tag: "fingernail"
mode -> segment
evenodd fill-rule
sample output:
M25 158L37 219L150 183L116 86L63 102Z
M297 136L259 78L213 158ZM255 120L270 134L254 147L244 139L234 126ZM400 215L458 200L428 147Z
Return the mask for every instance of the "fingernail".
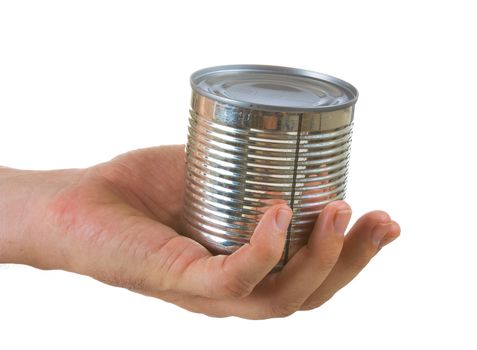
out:
M340 234L344 234L345 231L349 223L351 216L351 210L347 209L343 209L345 210L340 210L335 213L334 222L335 231Z
M381 248L385 246L393 241L400 236L398 235L385 235L385 236L381 241L379 245L379 248Z
M277 210L277 211L275 219L276 224L279 229L280 232L287 231L291 218L292 214L291 210L283 208L281 208Z
M372 235L373 243L376 245L380 245L383 240L384 236L388 233L391 227L390 223L381 224L383 223L379 224L375 224L377 225L373 228Z

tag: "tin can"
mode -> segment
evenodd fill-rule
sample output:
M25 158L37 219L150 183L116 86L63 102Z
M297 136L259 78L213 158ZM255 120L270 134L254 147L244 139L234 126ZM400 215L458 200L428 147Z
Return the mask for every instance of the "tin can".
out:
M183 217L185 234L202 244L215 254L230 254L249 240L263 213L272 205L286 202L293 212L282 257L275 270L279 270L307 240L317 218L326 204L345 197L355 103L358 97L356 88L342 80L323 74L295 68L255 65L231 65L207 68L193 73L191 77L192 94L186 152L187 170Z

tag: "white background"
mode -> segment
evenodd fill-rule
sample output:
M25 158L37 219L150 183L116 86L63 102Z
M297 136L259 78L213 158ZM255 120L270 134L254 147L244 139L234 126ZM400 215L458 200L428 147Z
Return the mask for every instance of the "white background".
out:
M173 305L101 284L88 278L59 271L45 272L22 266L0 265L0 349L161 349L183 347L222 349L268 348L309 349L394 349L442 347L460 349L476 349L476 230L475 226L476 164L476 32L475 11L465 2L306 1L173 1L0 1L0 164L21 168L44 169L88 166L135 148L185 142L190 91L189 74L198 69L219 64L248 63L283 65L329 73L353 83L359 90L347 200L354 209L353 220L366 211L383 208L402 225L402 238L384 249L355 281L321 308L282 319L250 321L235 318L215 319L185 311Z

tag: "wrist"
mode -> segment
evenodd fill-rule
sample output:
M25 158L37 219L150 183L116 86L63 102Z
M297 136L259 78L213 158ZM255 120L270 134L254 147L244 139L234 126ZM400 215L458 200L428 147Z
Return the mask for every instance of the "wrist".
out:
M61 249L61 243L56 239L54 229L47 220L49 206L62 191L78 181L82 174L83 170L30 171L7 168L0 168L0 263L13 263L26 264L41 268L55 268L59 258L62 254Z

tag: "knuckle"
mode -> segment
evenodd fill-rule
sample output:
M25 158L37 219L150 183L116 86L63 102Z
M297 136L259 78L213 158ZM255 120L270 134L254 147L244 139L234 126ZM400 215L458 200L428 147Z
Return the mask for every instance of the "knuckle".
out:
M327 302L328 301L335 295L336 291L325 291L322 296L318 301L317 305L320 306Z
M322 305L316 305L312 303L305 303L301 308L301 310L305 311L309 311L314 309Z
M283 247L276 247L271 246L264 248L260 253L262 261L264 261L270 264L270 265L275 264L278 262L281 256Z
M352 259L352 260L348 262L348 266L349 270L357 272L358 271L360 271L365 268L368 263L369 263L372 256L368 256L364 257L363 255L363 257Z
M114 184L118 184L122 183L126 179L131 179L134 172L128 164L122 162L124 154L116 157L109 162L98 165L94 167L94 173L98 178L103 179L110 183Z
M304 304L301 308L301 310L308 311L315 309L323 305L326 301L327 300L319 300L321 301L316 301L312 303L308 303Z
M246 243L241 249L248 249L250 254L252 254L256 259L262 263L270 264L274 264L279 261L283 251L285 243L285 238L283 235L283 239L279 240L267 240L265 243L263 240L256 242L253 236L250 243ZM268 234L272 237L273 235Z
M343 254L341 258L347 269L348 270L354 272L358 272L362 270L371 260L376 254L378 252L377 247L371 246L368 244L364 244L359 251L353 252L348 252L345 254Z
M270 312L273 317L287 317L291 315L297 311L301 308L301 303L299 303L295 301L285 301L287 302L276 303L272 303L271 306L271 312Z
M301 310L307 311L315 309L322 306L324 304L331 299L334 295L334 293L331 293L324 295L319 298L309 302L306 302L301 308Z
M368 215L378 222L387 222L391 220L391 219L388 213L384 211L380 210L377 210L370 212Z
M149 278L154 289L158 291L171 291L177 289L180 282L180 277L189 265L193 263L193 259L189 256L187 247L184 243L181 236L172 236L160 242L153 246L147 245L142 253L142 249L135 255L140 257L145 263L149 271L154 271L154 273L149 273Z
M333 268L336 264L338 257L338 255L330 252L331 253L324 254L319 258L319 262L318 263L321 269L329 269Z
M227 277L223 279L223 285L222 287L223 293L226 297L235 298L243 298L249 295L253 289L254 285L249 281L240 276L227 275Z

